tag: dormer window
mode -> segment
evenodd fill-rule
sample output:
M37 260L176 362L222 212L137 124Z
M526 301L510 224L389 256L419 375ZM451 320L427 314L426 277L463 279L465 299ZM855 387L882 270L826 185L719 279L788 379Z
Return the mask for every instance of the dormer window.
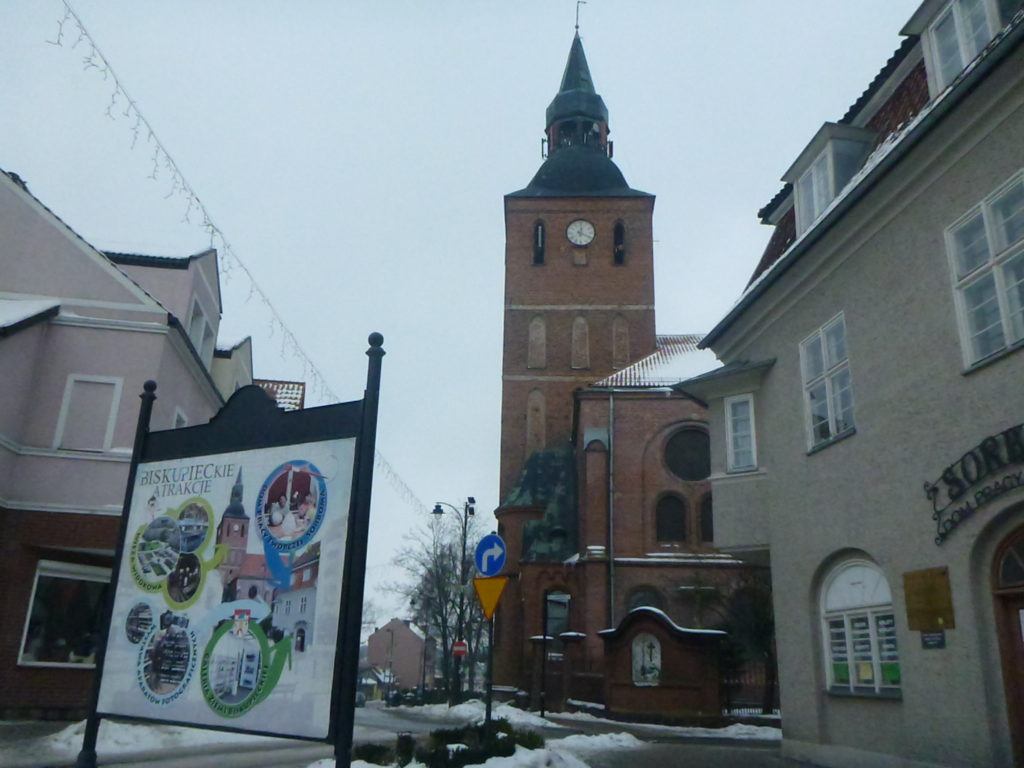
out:
M783 177L784 181L794 184L795 194L797 235L801 235L810 228L853 177L862 164L874 135L871 131L834 123L826 123Z
M215 344L214 332L198 300L194 298L188 328L188 335L195 349L205 366L209 367L211 363Z
M1000 16L1009 16L1011 3L1001 0L931 0L923 3L901 32L906 35L921 35L922 39L930 93L933 98L945 89L984 48L1001 25Z

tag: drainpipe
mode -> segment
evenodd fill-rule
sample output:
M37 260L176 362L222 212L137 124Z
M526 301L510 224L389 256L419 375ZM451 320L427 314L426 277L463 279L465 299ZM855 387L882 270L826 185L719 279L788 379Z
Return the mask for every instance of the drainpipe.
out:
M608 522L608 606L609 628L615 628L615 582L614 559L614 408L614 391L609 391L608 462L608 508L607 512Z

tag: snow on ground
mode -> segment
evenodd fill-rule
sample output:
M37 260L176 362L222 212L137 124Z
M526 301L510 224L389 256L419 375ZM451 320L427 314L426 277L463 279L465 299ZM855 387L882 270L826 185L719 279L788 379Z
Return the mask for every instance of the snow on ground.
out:
M622 726L628 725L629 728L640 731L664 733L682 737L777 741L782 739L781 729L777 727L740 724L735 724L721 728L709 728L638 723L628 723L600 718L588 713L577 712L575 713L560 713L556 716L560 719L600 723Z
M484 720L486 710L485 703L478 699L473 699L449 708L447 704L438 704L409 707L398 707L394 709L412 714L459 724L479 723ZM501 703L492 706L492 719L505 719L516 728L564 728L564 726L535 714L514 707L507 703Z
M529 750L517 745L516 751L512 756L491 758L481 765L481 768L590 768L584 762L570 753L549 749ZM310 764L306 768L335 768L335 761L331 759L323 759ZM361 761L355 761L350 765L354 768L380 768ZM408 764L407 768L426 768L421 763L414 761Z
M611 749L628 749L642 746L643 742L628 732L591 735L575 734L564 738L546 741L546 746L551 749L573 752L603 751Z

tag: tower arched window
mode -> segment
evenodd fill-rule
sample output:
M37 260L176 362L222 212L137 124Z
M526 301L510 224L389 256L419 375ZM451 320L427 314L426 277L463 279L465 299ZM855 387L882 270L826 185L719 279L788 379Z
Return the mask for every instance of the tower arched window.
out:
M542 368L546 367L546 323L543 317L535 317L530 321L528 333L528 345L527 368Z
M613 321L612 330L612 364L614 368L622 368L628 365L630 359L629 328L627 320L621 316L616 316Z
M713 515L712 496L709 492L701 499L700 520L700 526L701 542L711 544L714 539L714 528Z
M533 265L540 265L544 264L545 252L545 243L546 237L544 223L539 221L534 224L533 241Z
M674 543L685 542L687 538L686 532L687 528L687 511L685 502L682 498L672 495L666 495L658 501L656 509L656 538L659 543Z
M544 395L538 388L528 394L526 420L526 457L544 448L546 443L546 404Z
M589 331L588 324L585 318L581 317L576 317L573 322L572 328L571 345L571 367L574 369L585 369L590 367L589 348Z
M615 224L613 232L613 265L620 266L625 263L626 248L625 241L625 226L620 222Z

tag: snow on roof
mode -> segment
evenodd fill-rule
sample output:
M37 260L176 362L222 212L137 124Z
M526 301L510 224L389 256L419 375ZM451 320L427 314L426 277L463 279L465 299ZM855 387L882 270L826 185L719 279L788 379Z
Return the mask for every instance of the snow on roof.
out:
M0 300L0 330L12 328L41 315L59 308L61 302L51 299L15 300Z
M663 564L738 565L744 562L727 554L715 553L704 554L679 552L681 553L652 553L639 557L614 557L614 563L629 564L642 564L646 565Z
M719 636L724 636L728 633L722 630L699 629L682 627L678 625L662 610L649 606L638 606L630 611L623 620L623 624L630 617L642 613L646 613L655 615L664 620L675 631L688 634L695 634ZM607 628L599 631L597 634L604 636L613 634L617 632L619 628Z
M254 379L253 383L263 388L270 397L274 399L279 407L286 411L300 410L304 407L305 387L305 382L258 379Z
M406 625L415 636L422 640L426 640L426 633L419 627L411 621Z
M665 387L671 386L683 380L718 367L722 365L710 350L700 350L697 346L703 334L680 334L676 335L660 335L656 337L656 351L594 384L595 388L633 387L640 388Z

